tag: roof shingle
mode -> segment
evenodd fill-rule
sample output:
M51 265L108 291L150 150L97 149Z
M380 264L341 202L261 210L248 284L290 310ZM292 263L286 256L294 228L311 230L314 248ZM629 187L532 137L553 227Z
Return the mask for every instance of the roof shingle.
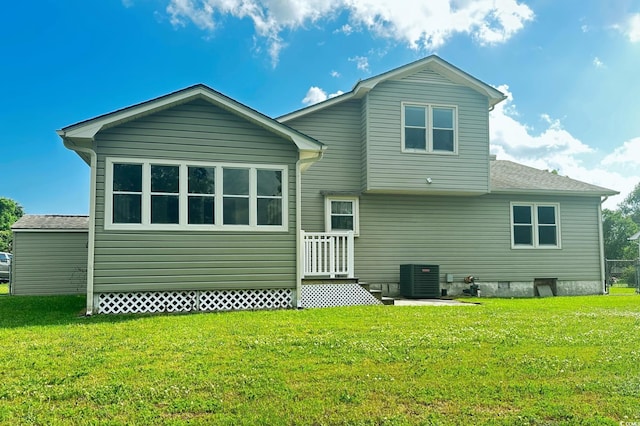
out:
M613 190L590 184L563 176L558 175L545 170L540 170L520 164L504 160L491 160L491 192L511 192L572 194L599 195L615 195L619 193Z
M89 217L85 215L23 215L18 221L13 224L12 229L15 230L39 229L46 230L88 230Z

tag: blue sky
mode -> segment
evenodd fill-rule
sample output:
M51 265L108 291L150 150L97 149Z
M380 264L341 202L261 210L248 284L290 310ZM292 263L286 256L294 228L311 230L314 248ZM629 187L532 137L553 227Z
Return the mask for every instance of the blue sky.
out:
M337 93L349 91L358 79L367 78L433 53L509 95L491 114L492 151L501 159L509 159L620 191L622 195L609 199L604 206L613 208L640 180L640 0L515 0L449 1L397 0L140 0L10 2L0 19L0 123L4 131L0 137L1 196L17 200L28 213L84 214L88 213L89 167L75 154L65 149L55 129L201 82L274 118Z

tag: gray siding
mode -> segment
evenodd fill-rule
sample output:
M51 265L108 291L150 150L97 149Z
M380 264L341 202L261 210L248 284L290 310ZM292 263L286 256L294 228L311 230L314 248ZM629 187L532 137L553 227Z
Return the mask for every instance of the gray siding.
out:
M449 84L418 83L411 81L388 81L380 84L367 95L368 128L367 133L367 173L366 190L391 192L470 193L486 193L489 189L489 154L488 101L486 97L465 86ZM454 105L458 107L458 155L426 153L406 153L401 151L401 102ZM428 186L425 181L430 176L434 182Z
M345 192L357 194L361 191L362 131L362 110L360 101L355 100L341 103L333 107L321 110L316 113L285 123L288 125L325 143L328 147L322 159L302 174L302 222L306 231L313 232L324 231L324 197L320 191Z
M404 82L432 83L449 84L453 84L450 80L435 71L427 69L425 69L400 79Z
M571 197L483 194L489 190L489 148L487 99L473 90L458 85L428 82L436 77L427 73L403 81L391 81L380 84L363 99L340 103L286 123L291 126L327 144L328 148L323 159L303 174L302 195L302 228L310 232L324 231L324 192L349 192L360 195L360 236L355 239L355 275L369 283L398 283L399 265L406 263L440 264L441 280L450 272L458 283L467 275L473 275L485 282L531 282L536 278L556 278L560 281L599 282L601 278L598 233L598 213L599 197ZM400 107L403 101L458 105L459 154L455 156L401 153ZM560 203L561 249L511 249L510 205L511 201ZM433 184L426 188L425 177L433 178ZM460 197L464 193L477 195Z
M196 101L169 109L102 132L98 135L97 144L98 157L95 260L95 277L94 288L96 292L135 291L151 290L295 288L296 265L295 206L295 163L299 155L295 145L229 112L204 101ZM104 182L106 157L120 157L283 165L288 166L288 232L174 231L117 231L104 229Z
M361 136L360 144L361 152L361 162L360 166L361 170L361 188L363 192L366 188L368 180L367 153L367 143L366 143L368 135L367 128L368 130L368 118L367 111L368 103L366 97L361 101Z
M15 295L45 295L68 294L84 294L86 289L87 250L88 232L14 232L14 241L12 271L11 293Z
M578 281L600 280L599 245L597 227L598 198L487 195L474 197L459 197L388 195L362 195L360 199L360 236L356 238L355 257L355 274L369 283L393 283L399 281L399 265L406 263L439 264L443 282L445 273L452 273L458 282L465 276L472 275L483 281L531 281L535 278L553 278ZM560 203L561 249L511 249L510 201Z

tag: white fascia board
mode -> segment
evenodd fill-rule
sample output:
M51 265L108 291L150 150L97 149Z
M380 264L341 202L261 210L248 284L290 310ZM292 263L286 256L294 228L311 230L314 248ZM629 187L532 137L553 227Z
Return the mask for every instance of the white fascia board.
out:
M489 98L489 105L493 106L508 98L502 92L466 73L448 64L441 61L434 60L433 65L434 70L444 75L453 81L471 88L481 93Z
M619 192L609 190L595 191L558 190L536 189L503 189L497 190L491 189L490 194L511 194L534 195L545 195L560 196L564 195L569 196L595 197L615 195L619 194Z
M34 229L18 228L16 229L11 229L14 233L18 232L41 233L88 233L88 229L81 229L73 228L69 229L61 228L42 228Z
M444 75L448 78L455 82L471 88L488 97L491 108L507 98L502 92L462 71L438 57L434 55L428 57L409 64L356 83L351 91L341 95L279 117L276 119L281 122L286 122L319 110L353 98L358 99L363 97L380 83L385 81L402 78L412 74L422 69L431 68Z
M481 93L489 98L489 104L492 106L507 98L506 96L498 90L450 64L434 55L428 57L360 82L357 84L356 93L362 88L368 91L372 89L381 82L396 79L401 79L417 72L423 69L431 69L443 75L453 81L460 84L471 88Z
M201 88L195 88L183 92L173 94L162 98L149 101L107 114L103 116L73 125L69 126L58 131L60 136L72 139L93 139L98 132L125 122L180 104L185 103L204 94Z
M318 151L322 149L321 143L251 109L231 99L203 86L198 86L153 100L99 117L95 119L59 130L58 134L63 138L88 140L93 138L100 131L137 118L200 98L208 101L218 106L244 118L292 142L300 149L314 149Z
M355 97L355 93L356 87L351 91L315 104L298 110L293 112L276 118L276 120L282 123L289 121L316 111L351 99Z
M632 241L639 240L640 238L640 232L637 233L627 239L630 241Z

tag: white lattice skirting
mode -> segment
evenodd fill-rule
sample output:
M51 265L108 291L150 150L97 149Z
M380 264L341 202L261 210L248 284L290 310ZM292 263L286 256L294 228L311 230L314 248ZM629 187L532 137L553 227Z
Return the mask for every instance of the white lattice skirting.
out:
M301 305L305 308L313 308L343 306L360 305L374 305L382 303L377 299L368 291L357 283L350 284L329 284L307 285L302 285L301 290Z
M220 290L198 291L169 291L147 292L113 293L101 293L97 295L97 311L101 314L148 313L171 312L214 311L247 310L291 308L293 304L293 289L261 289L259 290Z

